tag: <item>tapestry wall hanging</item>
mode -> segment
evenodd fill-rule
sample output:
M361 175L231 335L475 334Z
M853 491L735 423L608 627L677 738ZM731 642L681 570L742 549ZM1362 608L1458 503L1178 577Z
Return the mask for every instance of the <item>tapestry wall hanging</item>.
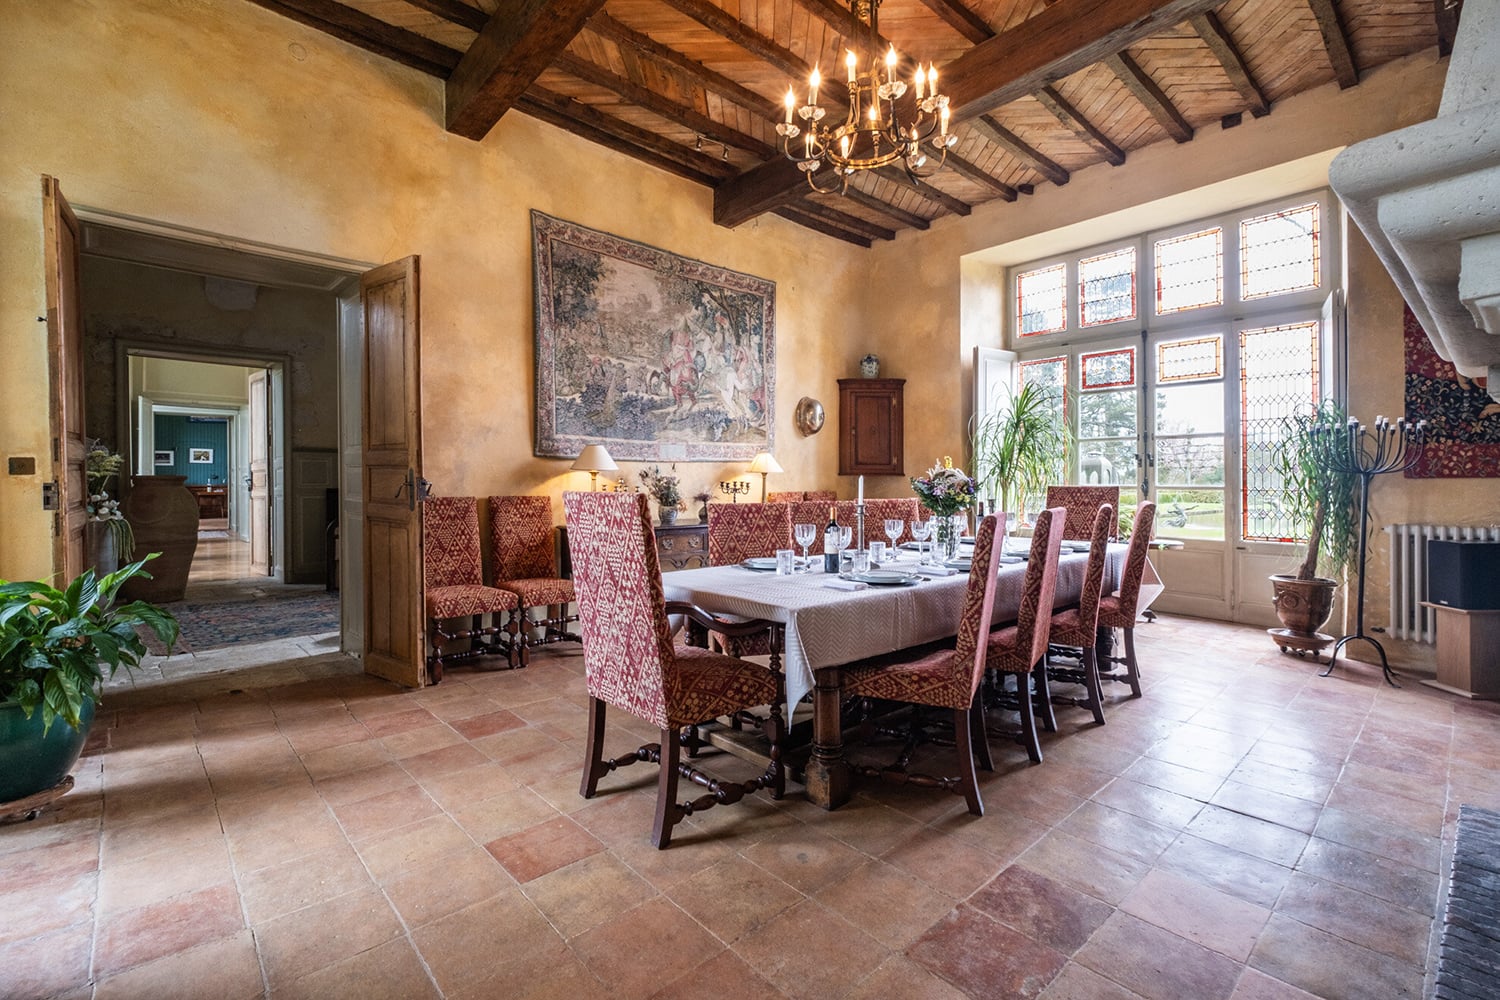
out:
M1407 478L1484 478L1500 476L1500 405L1487 392L1484 378L1472 379L1458 374L1455 367L1438 356L1421 325L1408 306L1404 311L1405 415L1408 422L1427 421L1427 443L1417 464L1405 473Z
M536 455L573 458L588 444L605 444L613 458L643 461L743 461L772 448L775 365L775 282L707 264L531 211L535 279Z

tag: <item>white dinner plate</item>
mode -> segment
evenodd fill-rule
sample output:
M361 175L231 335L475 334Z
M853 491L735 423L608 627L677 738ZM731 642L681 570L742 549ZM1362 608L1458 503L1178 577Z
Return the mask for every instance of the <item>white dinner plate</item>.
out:
M919 582L921 578L919 574L890 570L871 570L864 573L852 574L850 578L867 584L879 586L893 586L913 584Z
M775 557L752 557L744 560L741 565L748 569L759 571L774 571L777 567L777 561Z
M955 558L944 562L944 566L966 572L970 570L972 565L972 558Z

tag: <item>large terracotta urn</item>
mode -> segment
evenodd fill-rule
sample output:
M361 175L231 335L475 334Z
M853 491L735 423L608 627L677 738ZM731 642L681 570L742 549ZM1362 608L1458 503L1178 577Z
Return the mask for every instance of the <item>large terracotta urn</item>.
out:
M1314 657L1328 645L1334 642L1334 638L1318 631L1330 617L1337 581L1324 578L1301 580L1290 574L1276 574L1269 577L1273 588L1273 605L1283 628L1266 630L1283 652L1295 652L1299 657L1311 651Z
M198 536L199 507L196 498L185 486L186 476L133 476L131 492L122 501L122 509L134 532L137 559L155 551L161 554L145 567L153 578L134 577L126 583L123 592L127 598L162 603L183 599Z

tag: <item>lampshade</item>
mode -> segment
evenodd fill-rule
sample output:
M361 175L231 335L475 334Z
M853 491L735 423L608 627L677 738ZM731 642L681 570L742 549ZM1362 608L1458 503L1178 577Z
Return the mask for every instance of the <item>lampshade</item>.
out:
M754 457L748 471L754 473L780 473L784 471L774 458L769 452L761 452Z
M616 471L618 467L609 454L606 448L601 445L589 445L583 449L571 467L575 471L588 471L592 472L609 471Z

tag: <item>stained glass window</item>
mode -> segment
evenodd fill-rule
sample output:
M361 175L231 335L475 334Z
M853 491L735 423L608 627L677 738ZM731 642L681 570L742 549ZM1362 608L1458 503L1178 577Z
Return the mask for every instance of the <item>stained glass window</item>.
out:
M1176 382L1219 377L1223 375L1223 350L1222 337L1215 336L1163 342L1158 345L1157 382Z
M1080 359L1081 371L1081 389L1088 390L1132 386L1135 382L1135 348L1126 348L1112 351L1083 354Z
M1157 241L1154 245L1156 296L1156 314L1163 315L1223 303L1223 230L1217 226L1210 229Z
M1244 220L1240 223L1241 295L1244 299L1261 298L1298 290L1315 288L1319 285L1320 254L1319 206L1314 202L1294 208Z
M1016 277L1016 303L1018 326L1021 337L1063 331L1067 329L1067 285L1065 264L1058 264L1053 266L1022 273Z
M1242 537L1247 541L1297 541L1295 524L1286 509L1286 491L1275 455L1285 417L1315 404L1318 397L1318 356L1319 322L1308 322L1245 330L1240 334L1240 426L1242 465Z
M1080 325L1084 327L1096 326L1134 318L1136 314L1136 248L1128 248L1084 259L1078 264L1080 310Z

